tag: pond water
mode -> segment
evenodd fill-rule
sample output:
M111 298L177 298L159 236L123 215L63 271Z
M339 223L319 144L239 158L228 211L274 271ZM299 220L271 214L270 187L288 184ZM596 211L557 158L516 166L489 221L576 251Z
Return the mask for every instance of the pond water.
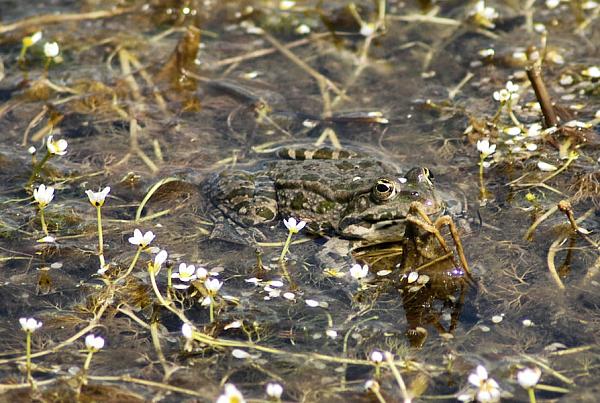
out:
M117 1L0 1L0 318L3 349L0 368L2 399L57 401L168 401L237 401L232 384L250 401L435 401L477 400L529 401L529 394L516 379L525 368L542 370L534 393L539 401L596 401L600 371L599 251L600 153L600 5L592 1L360 1ZM277 215L260 226L240 225L240 199L247 214L250 191ZM365 217L357 193L372 202L382 188L404 202ZM31 364L27 364L26 337L18 319L33 317L44 324L31 335ZM289 233L282 221L290 216L308 221L281 253ZM111 188L102 207L91 206L85 191ZM383 239L383 229L400 210L401 218L396 239ZM382 175L383 164L398 188L392 192L386 182L358 191ZM425 195L432 185L447 209L436 212ZM54 199L40 206L40 184L54 187ZM301 161L301 150L321 150L326 158ZM104 338L101 350L84 343L89 333ZM278 164L276 154L294 150L297 159ZM409 169L422 166L419 185L413 189ZM220 185L232 192L216 199L209 183ZM156 235L151 241L132 238L136 229ZM363 232L349 235L342 223L351 221ZM102 219L102 246L99 250L98 213ZM272 386L271 382L284 387L280 399ZM165 262L158 262L160 249L169 253ZM368 231L372 242L358 241ZM350 151L351 159L333 158ZM419 216L418 206L432 207ZM354 264L369 266L363 274ZM193 279L185 275L194 264Z

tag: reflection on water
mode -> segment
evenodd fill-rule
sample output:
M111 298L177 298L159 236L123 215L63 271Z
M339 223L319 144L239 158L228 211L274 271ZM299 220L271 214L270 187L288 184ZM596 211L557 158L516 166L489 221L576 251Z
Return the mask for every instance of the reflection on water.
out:
M526 402L528 393L517 383L516 373L527 366L543 370L537 397L592 401L597 376L598 214L598 69L596 44L600 7L594 2L397 2L171 1L140 2L2 2L0 33L0 250L3 353L0 386L7 399L86 400L179 401L184 397L215 400L231 382L249 399L266 399L266 383L281 383L284 401L399 400L406 396L452 400L459 393L476 398L482 387L469 384L468 375L483 364L506 398ZM303 230L293 236L285 262L279 260L288 233L279 216L257 232L237 225L210 202L202 184L221 171L261 166L281 146L342 147L397 167L399 176L412 167L428 167L458 230L454 237L446 225L423 222L392 243L364 248L330 229L324 238ZM98 248L98 213L83 191L112 187L100 211L103 249ZM17 319L34 316L44 324L31 335L32 365L25 364L26 335ZM41 183L55 188L54 199L44 208L31 196ZM146 250L128 241L135 228L157 235ZM104 336L107 345L91 355L83 340L88 333ZM69 142L65 155L48 154L47 137ZM339 179L335 186L351 195L358 182ZM372 351L392 352L394 362L371 360ZM217 227L238 233L237 243L216 234ZM370 266L366 273L352 276L349 269L357 262ZM194 328L187 340L181 332L184 321ZM159 249L169 252L166 262L155 261ZM331 180L324 167L318 173ZM305 176L296 189L310 182Z

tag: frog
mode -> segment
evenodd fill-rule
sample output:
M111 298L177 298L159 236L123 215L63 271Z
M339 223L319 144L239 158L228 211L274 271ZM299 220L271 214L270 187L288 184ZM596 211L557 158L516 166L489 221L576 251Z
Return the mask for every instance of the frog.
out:
M205 185L205 192L212 203L224 216L238 227L252 229L253 236L262 233L253 229L275 224L280 220L290 217L307 222L306 229L317 236L338 237L354 241L361 246L405 241L406 236L425 238L423 233L438 243L446 253L451 252L439 230L444 226L448 226L456 245L461 264L468 271L463 249L453 220L448 214L444 194L435 186L433 173L426 167L412 167L404 172L396 165L384 159L348 149L297 147L280 147L273 152L275 156L243 169L226 169L212 176ZM430 247L418 247L426 253Z
M360 239L373 242L386 242L400 239L404 233L405 220L411 203L416 202L421 204L426 215L435 216L443 213L445 205L433 184L433 174L425 167L411 168L403 176L395 165L348 150L325 148L316 149L304 148L283 148L275 152L277 158L265 161L249 169L224 170L208 180L207 193L213 204L232 221L243 227L254 227L269 224L281 218L292 217L307 222L308 231L315 234L336 235L349 239Z

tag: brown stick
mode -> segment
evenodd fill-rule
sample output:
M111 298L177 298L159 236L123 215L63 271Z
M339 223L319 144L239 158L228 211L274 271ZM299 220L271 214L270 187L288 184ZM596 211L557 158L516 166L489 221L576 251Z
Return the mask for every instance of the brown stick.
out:
M545 122L546 127L558 126L559 123L552 102L551 98L548 92L543 79L541 69L541 61L539 53L535 47L530 47L527 51L528 59L533 62L527 69L527 74L535 93L537 99L541 107Z
M4 25L0 25L0 34L27 27L32 26L51 24L59 23L69 21L73 21L97 19L112 17L131 12L138 9L137 7L131 7L127 8L118 8L111 10L104 10L85 13L57 14L52 14L36 16L17 21L11 24Z

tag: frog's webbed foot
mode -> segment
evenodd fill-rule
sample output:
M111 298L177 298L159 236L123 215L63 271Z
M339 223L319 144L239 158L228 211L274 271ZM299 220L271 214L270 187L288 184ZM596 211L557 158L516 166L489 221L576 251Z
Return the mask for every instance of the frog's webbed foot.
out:
M464 251L464 249L455 224L451 216L445 215L438 217L433 223L426 213L423 205L419 202L413 202L409 207L409 213L406 219L409 223L417 226L425 231L430 233L435 236L437 240L446 253L452 253L440 231L442 227L447 226L449 230L456 247L460 262L470 279L471 275Z

